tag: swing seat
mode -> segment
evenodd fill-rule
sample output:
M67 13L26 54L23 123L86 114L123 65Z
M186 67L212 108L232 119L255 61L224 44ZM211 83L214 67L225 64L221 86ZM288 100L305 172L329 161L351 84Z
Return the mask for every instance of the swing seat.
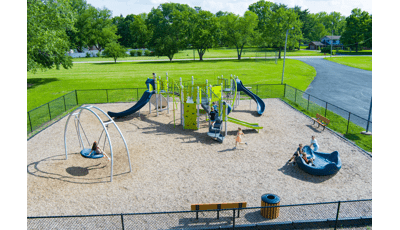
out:
M102 154L96 154L94 150L92 152L91 148L86 148L82 150L81 151L80 153L83 157L88 158L95 159L102 158L105 156Z

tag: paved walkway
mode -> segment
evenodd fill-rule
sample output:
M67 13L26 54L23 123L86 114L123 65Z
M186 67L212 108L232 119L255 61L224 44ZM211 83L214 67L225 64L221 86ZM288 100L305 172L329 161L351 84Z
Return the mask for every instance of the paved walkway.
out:
M347 66L319 58L311 58L297 57L296 59L314 67L318 73L306 91L308 93L332 104L340 107L363 118L367 119L369 111L372 94L372 71L364 70Z

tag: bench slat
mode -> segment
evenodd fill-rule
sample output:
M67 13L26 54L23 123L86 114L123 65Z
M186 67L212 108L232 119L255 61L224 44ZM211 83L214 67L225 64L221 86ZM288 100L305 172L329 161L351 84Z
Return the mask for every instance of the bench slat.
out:
M241 208L246 208L247 204L247 202L234 202L230 203L218 203L200 204L192 204L191 206L191 210L193 211L197 211L196 206L200 207L199 208L198 210L205 210L218 209L218 205L220 205L222 210L223 209L240 208L240 204L242 204Z

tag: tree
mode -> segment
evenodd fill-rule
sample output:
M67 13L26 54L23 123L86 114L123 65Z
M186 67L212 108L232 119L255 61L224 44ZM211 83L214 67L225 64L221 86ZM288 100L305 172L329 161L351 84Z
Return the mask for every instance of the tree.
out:
M118 57L126 57L129 55L125 52L127 52L127 49L122 46L118 43L114 41L112 42L107 44L104 51L103 52L104 57L110 57L114 58L115 64Z
M146 21L148 28L152 33L149 43L149 47L154 48L157 56L167 56L172 61L173 56L180 50L187 48L188 44L189 30L190 25L189 20L189 15L196 13L194 9L185 4L173 3L165 3L160 5L157 9L153 8L149 14Z
M134 14L130 14L125 17L122 16L122 15L112 18L112 24L116 25L117 26L117 30L116 34L121 37L117 41L122 45L126 47L131 47L134 42L132 37L131 34L131 24L133 23L135 16Z
M40 69L43 70L51 69L55 66L59 70L60 65L67 69L72 67L72 58L65 53L69 50L69 40L65 30L73 30L74 21L75 21L73 12L67 0L49 0L45 1L37 0L31 0L27 2L27 71L35 72Z
M146 23L147 15L146 13L141 13L143 14L135 15L133 21L130 25L130 30L131 34L130 34L132 42L131 45L132 48L145 47L147 46L148 42L151 37L151 31L149 31Z
M89 7L89 13L91 17L88 23L84 29L87 31L87 36L88 40L87 44L90 46L95 46L97 50L102 51L107 44L117 40L120 36L116 35L117 29L116 25L112 25L111 15L111 11L106 8L101 9L97 9L93 7Z
M369 44L370 41L372 47L372 17L369 13L358 8L352 10L351 15L346 18L346 27L341 38L341 42L345 45L356 48L357 53L358 51L359 44L365 43Z
M203 56L207 49L211 48L217 44L217 37L218 23L217 19L214 14L208 11L200 11L196 14L193 14L191 18L192 24L191 29L192 27L190 42L197 51L199 55L201 61L203 60Z
M268 31L266 31L266 26L270 19L273 9L276 8L275 3L263 0L261 0L257 2L250 5L248 9L253 12L258 16L258 24L257 28L258 32L263 34L266 35L268 34ZM259 42L257 42L261 45L269 45L267 44L266 43L266 36L262 36L259 38L261 38Z
M69 35L70 47L72 49L77 49L78 52L83 52L83 48L87 46L87 36L85 28L89 21L90 15L90 11L88 11L89 7L93 7L84 0L72 0L71 2L71 6L75 16L76 20L74 24L74 28L66 30L68 37Z
M249 45L256 40L257 34L255 30L257 26L258 20L257 16L254 12L250 11L246 11L243 17L234 14L230 14L220 17L220 21L222 33L223 41L228 45L234 46L237 50L238 60L242 59L241 58L242 53L244 45Z
M272 13L270 20L266 27L266 29L269 33L267 37L268 42L272 44L279 49L279 58L281 58L281 50L284 48L287 30L289 30L289 34L287 39L288 46L292 46L294 47L298 45L298 40L302 39L301 28L302 24L297 15L293 9L285 9L283 6Z

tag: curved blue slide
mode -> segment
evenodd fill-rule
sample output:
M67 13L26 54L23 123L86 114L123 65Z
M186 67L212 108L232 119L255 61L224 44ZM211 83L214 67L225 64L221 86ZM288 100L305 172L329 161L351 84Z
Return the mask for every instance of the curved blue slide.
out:
M265 104L262 99L245 87L241 81L242 80L236 79L237 87L237 91L241 91L245 93L249 96L255 101L256 101L257 105L257 109L259 116L260 114L261 116L265 109Z
M114 117L115 118L127 116L136 112L146 105L149 101L151 97L154 93L154 91L152 91L146 90L138 102L132 107L127 110L117 113L108 111L107 113L110 117Z

